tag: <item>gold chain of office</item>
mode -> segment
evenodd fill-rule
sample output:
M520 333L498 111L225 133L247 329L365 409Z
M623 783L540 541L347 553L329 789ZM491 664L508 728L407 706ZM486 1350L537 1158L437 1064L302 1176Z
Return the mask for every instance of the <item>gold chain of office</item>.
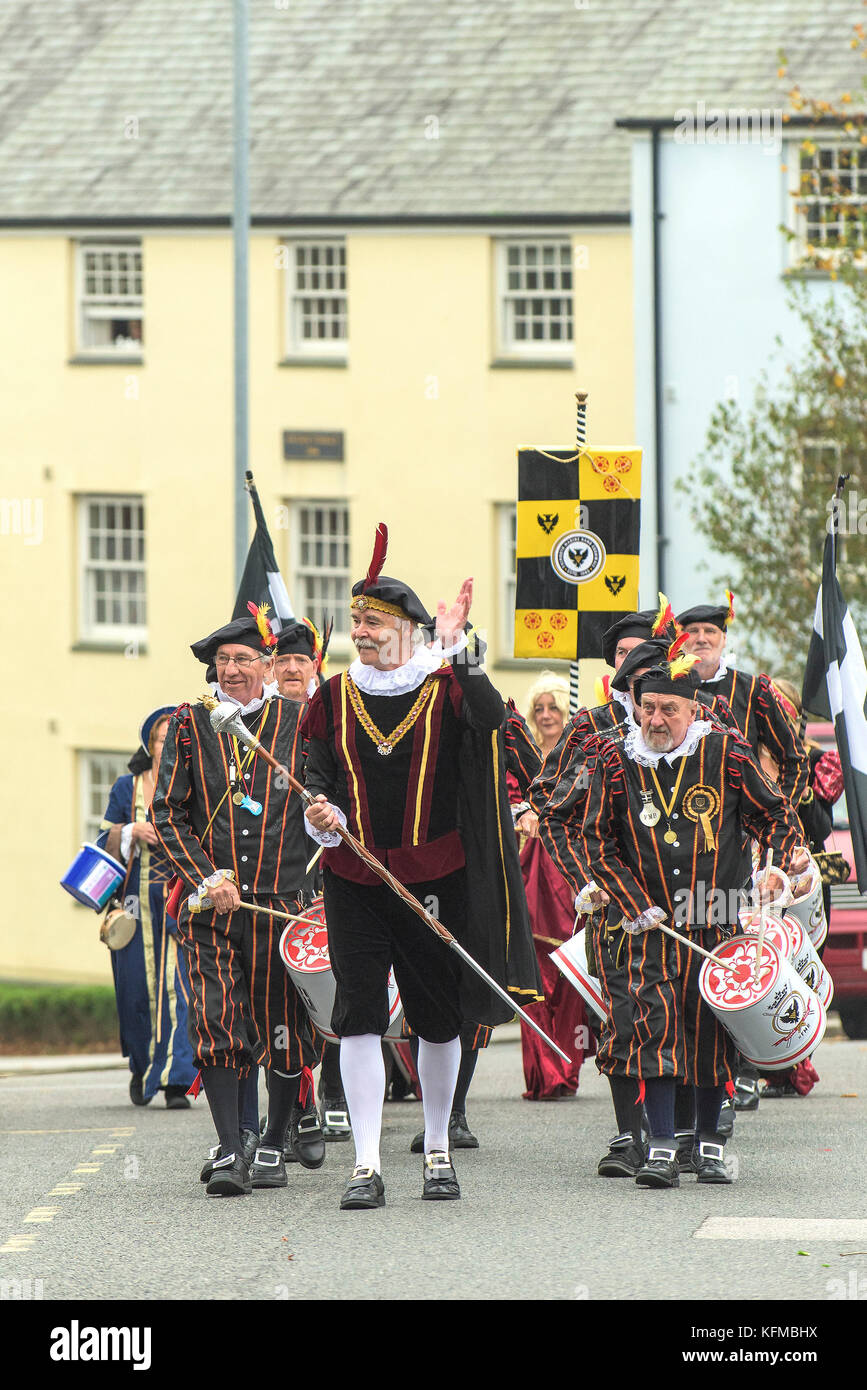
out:
M352 708L361 726L376 746L378 754L385 756L390 755L395 747L420 717L433 690L434 682L430 676L424 682L417 698L405 717L390 734L384 734L374 723L364 705L359 690L350 676L345 672L343 677Z

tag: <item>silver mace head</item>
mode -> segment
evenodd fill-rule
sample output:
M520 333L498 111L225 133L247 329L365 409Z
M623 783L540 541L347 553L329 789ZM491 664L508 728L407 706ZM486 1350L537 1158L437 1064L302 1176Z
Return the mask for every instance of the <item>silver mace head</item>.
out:
M237 706L227 701L207 701L207 706L210 710L210 720L212 727L216 733L226 732L231 733L246 743L251 743L255 738L243 723Z

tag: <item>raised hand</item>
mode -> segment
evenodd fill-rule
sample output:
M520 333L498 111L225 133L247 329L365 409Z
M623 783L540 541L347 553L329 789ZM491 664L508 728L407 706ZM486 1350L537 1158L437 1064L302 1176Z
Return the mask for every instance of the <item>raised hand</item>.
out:
M465 580L453 605L447 610L444 599L437 602L436 635L445 647L450 647L463 631L471 607L473 592L473 580L471 576Z

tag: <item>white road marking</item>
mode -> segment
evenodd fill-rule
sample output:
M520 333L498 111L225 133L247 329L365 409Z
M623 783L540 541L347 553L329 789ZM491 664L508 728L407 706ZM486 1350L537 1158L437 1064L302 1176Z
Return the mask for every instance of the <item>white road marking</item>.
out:
M694 1233L694 1238L716 1240L792 1240L800 1242L827 1240L867 1240L867 1220L850 1218L762 1217L739 1218L729 1217L708 1217Z

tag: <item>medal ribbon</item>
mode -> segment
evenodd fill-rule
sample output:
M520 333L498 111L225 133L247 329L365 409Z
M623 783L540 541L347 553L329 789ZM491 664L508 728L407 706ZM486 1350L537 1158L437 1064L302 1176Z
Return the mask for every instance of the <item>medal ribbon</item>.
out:
M669 830L671 818L677 799L686 764L686 756L681 756L680 765L670 802L666 801L654 767L649 769L664 812L669 822Z

